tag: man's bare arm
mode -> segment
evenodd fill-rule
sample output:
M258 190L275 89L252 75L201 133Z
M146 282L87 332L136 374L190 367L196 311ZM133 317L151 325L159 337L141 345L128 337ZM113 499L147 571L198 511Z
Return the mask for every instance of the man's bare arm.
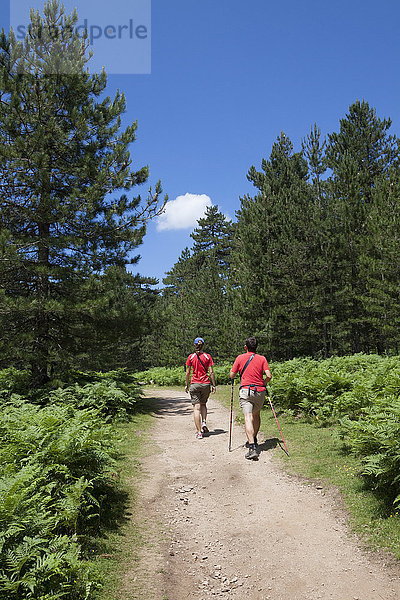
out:
M268 384L271 379L272 379L272 375L270 371L269 370L265 370L264 372L265 378L265 384Z
M192 367L190 366L189 366L186 371L186 381L185 392L188 392L190 383Z
M216 383L214 371L212 366L210 366L210 375L211 383L213 390L211 391L215 391L216 389Z

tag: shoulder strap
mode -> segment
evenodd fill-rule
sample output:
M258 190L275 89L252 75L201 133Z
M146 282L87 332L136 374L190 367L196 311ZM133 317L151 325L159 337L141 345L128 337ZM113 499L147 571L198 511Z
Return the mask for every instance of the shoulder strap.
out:
M199 355L196 352L196 355L202 366L206 374L208 374L208 370L205 366Z
M255 355L256 354L252 354L247 361L244 366L242 370L239 374L240 374L240 378L242 378L243 374L251 361L252 361Z

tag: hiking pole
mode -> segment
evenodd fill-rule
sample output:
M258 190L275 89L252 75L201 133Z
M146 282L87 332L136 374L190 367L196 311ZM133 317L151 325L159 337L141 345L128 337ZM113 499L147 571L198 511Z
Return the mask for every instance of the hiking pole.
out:
M231 393L230 412L229 435L229 452L231 452L232 431L233 409L234 387L234 379L232 379L231 382Z
M278 419L273 405L271 399L270 393L268 389L266 387L269 401L278 429L281 436L284 447L285 454L286 453L289 457L289 454L284 436Z

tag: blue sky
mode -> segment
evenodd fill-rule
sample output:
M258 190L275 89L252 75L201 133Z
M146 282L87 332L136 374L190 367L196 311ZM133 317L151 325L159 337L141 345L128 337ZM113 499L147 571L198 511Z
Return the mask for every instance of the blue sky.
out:
M251 165L259 166L263 157L268 157L273 143L282 130L289 136L297 149L315 121L325 134L336 130L349 105L357 99L365 99L377 110L378 116L393 118L392 131L400 135L400 5L397 0L340 0L322 2L315 0L283 0L279 2L267 0L152 0L152 22L151 26L152 58L151 75L110 75L108 90L112 95L117 88L125 92L127 100L125 123L138 120L138 139L132 146L133 166L148 164L151 172L150 185L160 179L171 202L183 195L178 202L170 206L170 227L181 225L184 213L192 210L192 224L183 229L157 229L157 222L150 223L144 243L138 250L142 258L135 271L162 279L164 273L173 266L185 246L191 245L190 235L195 219L195 209L201 211L210 201L232 218L240 206L240 196L253 191L245 175ZM96 13L111 8L109 3L99 0L95 3ZM78 0L74 3L79 11L85 3ZM32 6L40 6L40 1L32 0ZM126 7L132 6L132 1L126 0Z

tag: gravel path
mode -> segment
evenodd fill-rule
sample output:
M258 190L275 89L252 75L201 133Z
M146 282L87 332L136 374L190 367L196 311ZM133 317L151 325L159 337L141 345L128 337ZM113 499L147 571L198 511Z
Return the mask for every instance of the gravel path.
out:
M147 543L138 564L129 569L124 582L125 598L137 598L141 600L177 600L217 598L263 600L400 600L399 567L360 549L354 536L349 534L342 514L325 490L298 481L284 474L272 460L273 453L283 451L267 442L258 462L244 460L244 432L242 426L234 425L232 452L228 453L228 411L210 397L208 424L212 435L202 440L195 440L191 406L184 392L158 390L147 394L160 399L156 422L152 435L156 451L143 460L144 475L139 500ZM271 439L277 435L271 430Z

